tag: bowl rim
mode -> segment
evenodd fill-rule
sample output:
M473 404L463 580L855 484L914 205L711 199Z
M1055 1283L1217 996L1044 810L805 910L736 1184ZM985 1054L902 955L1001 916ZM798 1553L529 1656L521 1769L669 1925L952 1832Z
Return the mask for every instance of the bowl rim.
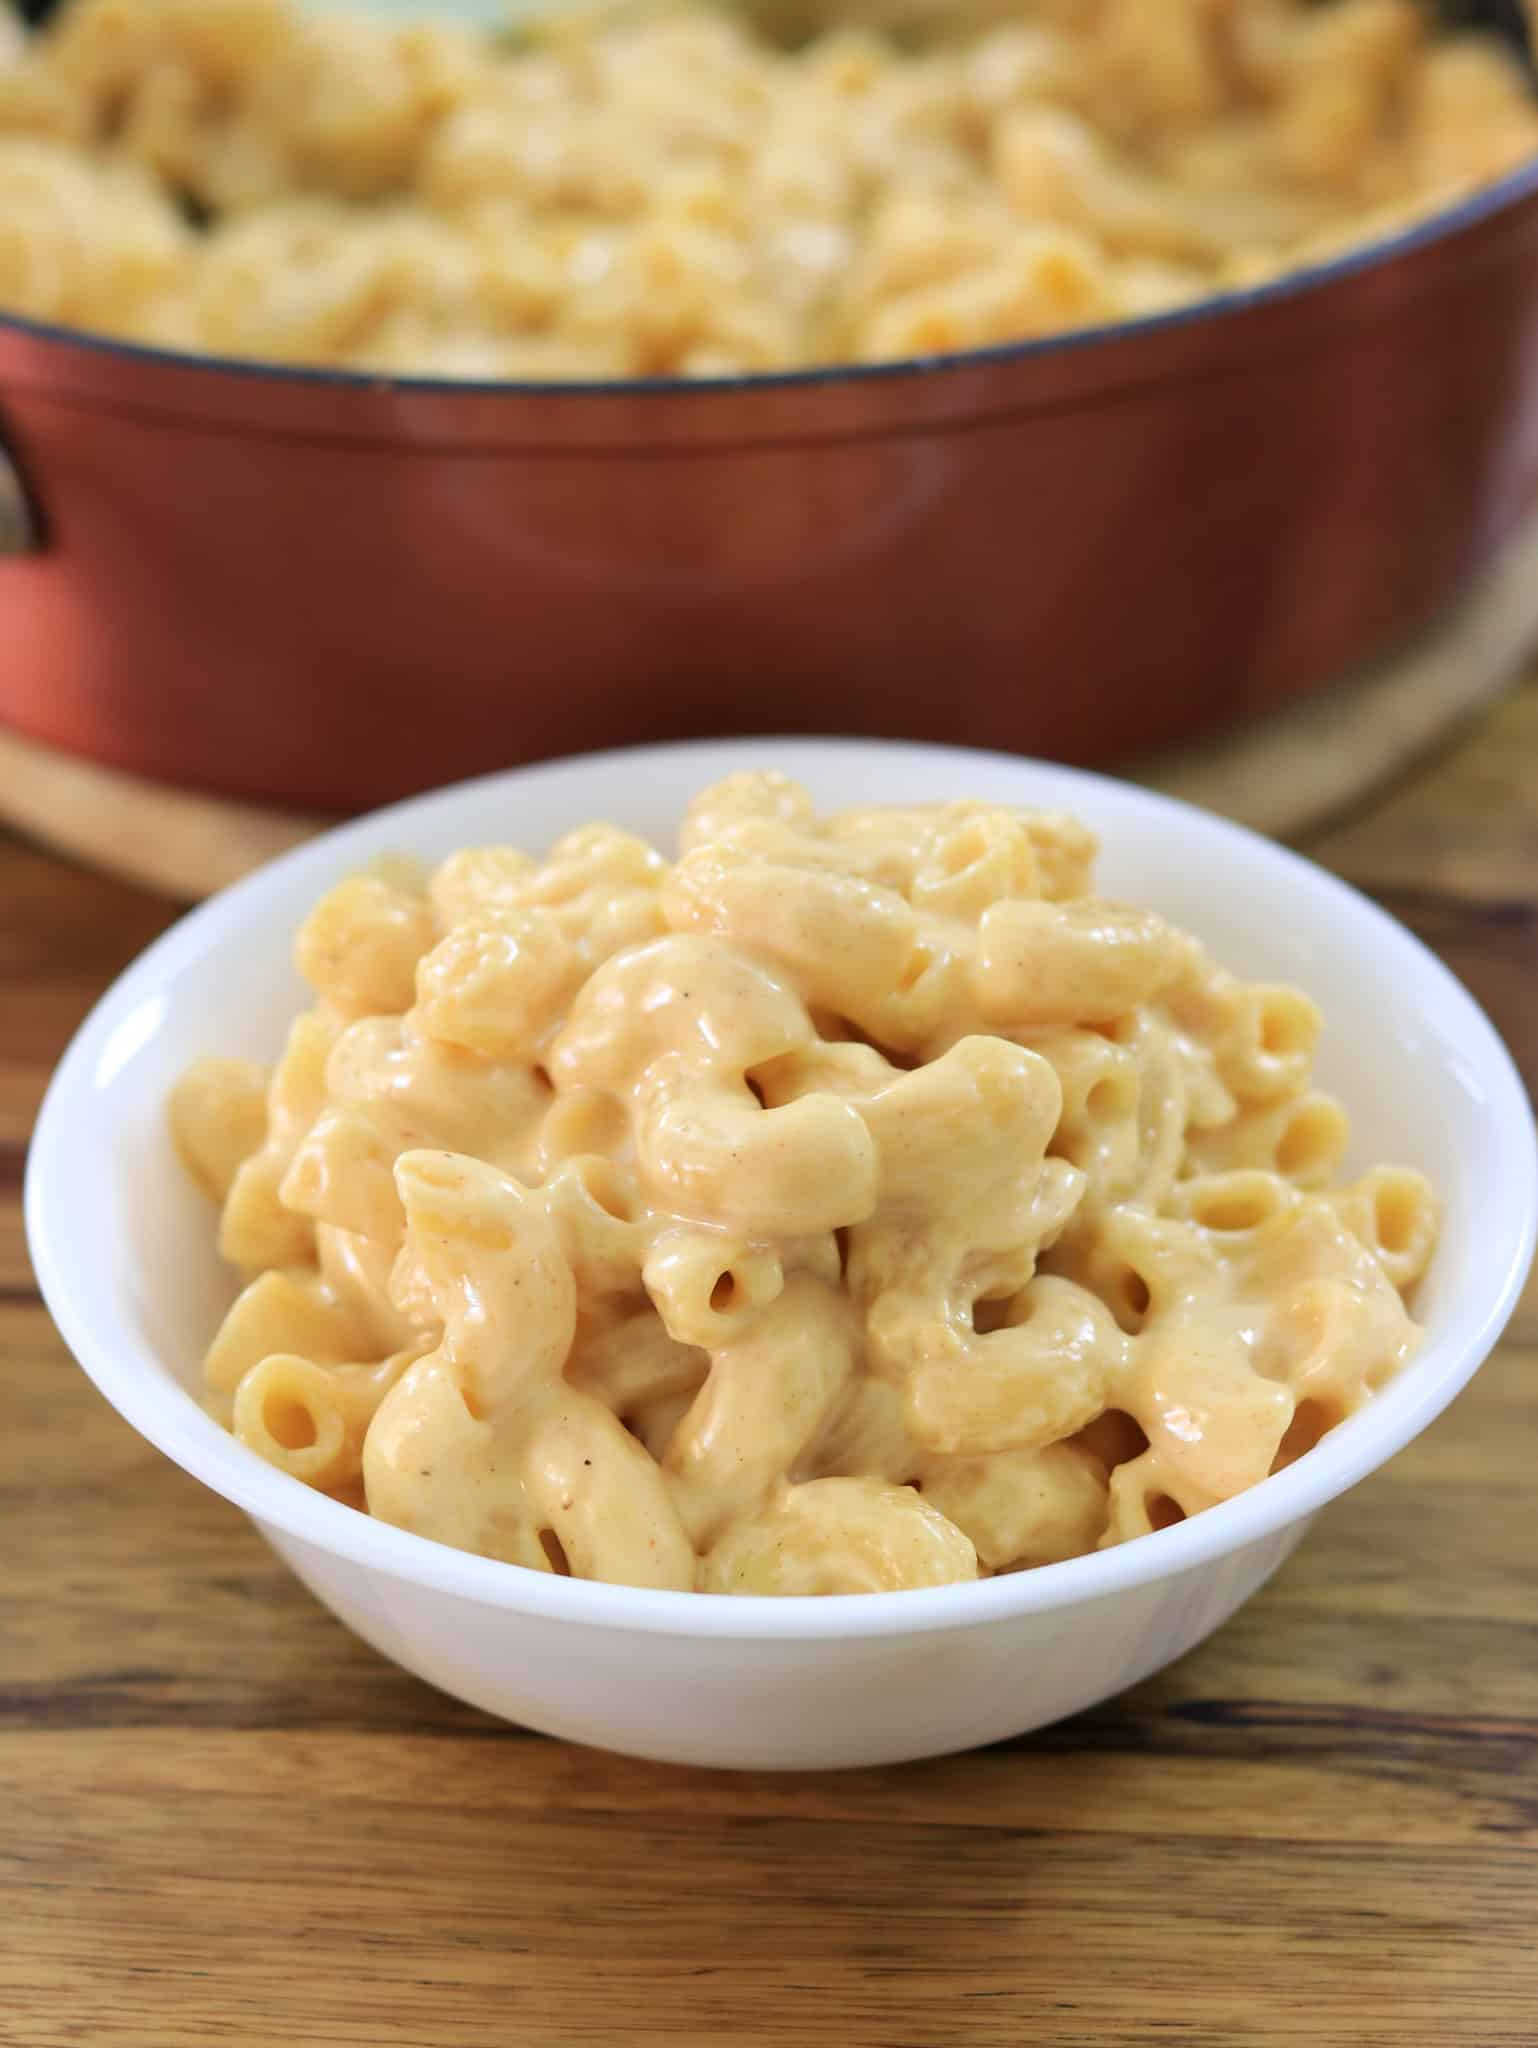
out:
M706 739L604 750L480 776L375 810L299 845L184 915L125 969L87 1014L53 1073L35 1125L23 1187L26 1236L41 1295L70 1351L107 1400L151 1445L265 1526L364 1569L490 1607L573 1624L683 1637L763 1643L940 1632L1091 1602L1194 1570L1305 1519L1392 1457L1444 1410L1489 1354L1518 1301L1538 1238L1538 1134L1524 1084L1507 1047L1474 998L1427 946L1361 892L1298 854L1198 807L1103 775L993 751L913 742L784 737ZM1074 791L1104 790L1178 829L1197 828L1277 864L1299 888L1390 946L1455 1015L1457 1042L1478 1075L1498 1156L1499 1201L1481 1241L1481 1306L1459 1344L1428 1345L1401 1378L1288 1469L1179 1525L1107 1550L993 1579L897 1592L763 1598L633 1588L548 1575L463 1552L374 1520L277 1471L236 1441L163 1374L151 1347L131 1336L105 1289L99 1307L88 1284L96 1262L68 1228L76 1173L70 1132L86 1105L102 1103L96 1072L161 1006L152 991L219 941L260 923L273 884L311 871L319 888L335 876L337 861L434 814L448 817L467 796L621 766L643 777L650 764L710 755L711 779L777 754L852 768L872 755L921 757L950 772L978 762L1049 774L1071 808Z
M498 396L525 399L659 399L694 393L707 403L747 392L808 391L845 386L864 387L906 377L938 378L953 373L1091 352L1123 341L1233 320L1250 310L1309 298L1338 282L1458 237L1538 196L1537 154L1495 180L1421 217L1254 285L1216 291L1165 311L974 348L865 362L842 362L703 378L672 376L588 380L444 377L281 362L166 347L0 309L0 327L37 341L79 348L89 355L240 380L270 378L286 386L370 392L382 396Z

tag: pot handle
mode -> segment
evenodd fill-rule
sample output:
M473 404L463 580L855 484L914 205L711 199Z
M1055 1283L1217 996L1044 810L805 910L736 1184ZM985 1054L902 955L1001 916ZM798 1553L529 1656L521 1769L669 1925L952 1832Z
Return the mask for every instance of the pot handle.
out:
M32 552L41 545L40 526L14 462L0 440L0 558Z

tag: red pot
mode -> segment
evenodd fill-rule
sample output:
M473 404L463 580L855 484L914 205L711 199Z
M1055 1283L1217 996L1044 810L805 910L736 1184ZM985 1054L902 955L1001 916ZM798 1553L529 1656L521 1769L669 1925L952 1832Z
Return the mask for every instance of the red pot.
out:
M1442 606L1538 497L1538 166L1412 233L1261 291L1137 324L925 362L700 384L474 386L240 365L150 351L0 318L0 441L15 468L9 514L0 455L0 722L80 754L179 784L308 806L357 807L479 770L600 744L703 733L834 731L967 741L1084 761L1168 742L1315 687L1409 635Z

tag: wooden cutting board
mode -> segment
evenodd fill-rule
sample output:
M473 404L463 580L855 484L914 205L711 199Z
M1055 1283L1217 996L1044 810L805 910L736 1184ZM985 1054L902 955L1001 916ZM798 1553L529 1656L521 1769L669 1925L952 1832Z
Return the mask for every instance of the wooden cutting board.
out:
M1538 520L1536 515L1454 607L1412 645L1296 705L1200 744L1121 764L1121 773L1280 838L1304 838L1404 772L1515 680L1538 647ZM183 901L199 900L325 826L325 819L180 791L83 761L0 729L0 821L113 875Z

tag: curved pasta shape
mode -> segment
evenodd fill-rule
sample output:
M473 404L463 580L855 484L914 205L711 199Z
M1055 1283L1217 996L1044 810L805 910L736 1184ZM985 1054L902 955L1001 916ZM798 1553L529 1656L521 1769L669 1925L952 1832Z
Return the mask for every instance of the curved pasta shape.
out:
M1143 1094L1140 1064L1132 1050L1094 1031L1074 1031L1034 1042L1034 1050L1052 1066L1062 1093L1062 1106L1050 1149L1085 1174L1085 1191L1075 1213L1082 1220L1123 1198L1136 1183L1142 1158L1143 1125L1139 1113Z
M660 1060L671 1059L691 1071L736 1075L813 1042L815 1035L802 998L759 962L687 934L674 934L622 954L595 972L582 989L550 1054L549 1069L562 1091L582 1087L619 1094L636 1085Z
M516 1468L498 1471L496 1431L489 1419L473 1414L467 1405L453 1359L433 1351L413 1365L381 1405L364 1439L362 1466L368 1511L380 1520L450 1546L541 1571L552 1570L552 1561L539 1540L539 1524L528 1508Z
M366 1320L312 1269L272 1269L259 1275L246 1286L226 1314L205 1358L205 1383L212 1394L230 1394L250 1368L272 1354L285 1353L323 1364L336 1364L369 1356L374 1334Z
M529 1155L533 1179L548 1180L562 1163L575 1156L595 1155L615 1160L628 1150L629 1119L628 1106L601 1089L577 1085L551 1097L541 1118Z
M852 1378L789 1475L796 1480L841 1476L879 1479L906 1486L916 1480L926 1459L910 1432L903 1390L896 1385L866 1372Z
M1248 1106L1217 1127L1191 1132L1187 1142L1187 1165L1202 1174L1217 1174L1239 1169L1254 1168L1277 1173L1297 1187L1311 1191L1327 1186L1341 1165L1349 1137L1349 1121L1340 1103L1320 1090L1308 1090L1272 1103Z
M267 1095L271 1079L270 1069L256 1061L205 1057L195 1062L179 1080L168 1098L168 1115L174 1141L185 1166L212 1200L223 1204L243 1163L263 1146L267 1125Z
M413 1001L417 963L435 941L433 911L427 900L374 878L359 876L340 883L317 904L299 930L295 944L295 965L322 1001L342 1019L403 1012Z
M416 964L414 1019L425 1037L452 1044L491 1060L526 1060L557 1026L584 971L579 957L549 914L539 911L487 910L451 928Z
M294 1149L278 1193L288 1211L382 1243L398 1242L404 1219L395 1184L394 1165L405 1151L432 1146L478 1154L503 1167L521 1168L535 1147L550 1091L530 1060L493 1061L419 1031L415 1011L403 1018L369 1017L354 1023L339 1035L326 1062L327 1103Z
M706 1382L675 1432L665 1461L684 1522L702 1549L710 1544L730 1520L767 1498L814 1439L854 1374L856 1330L847 1304L836 1291L806 1273L789 1278L777 1302L760 1314L740 1339L714 1352Z
M866 1310L872 1368L912 1386L922 1372L927 1393L909 1417L917 1439L935 1449L949 1425L939 1419L946 1382L973 1405L973 1428L985 1409L1003 1429L1000 1387L983 1396L984 1374L970 1396L960 1386L986 1355L990 1374L1002 1359L999 1346L986 1353L971 1324L974 1301L1017 1293L1030 1281L1039 1253L1060 1233L1083 1189L1083 1177L1075 1168L1044 1156L1061 1099L1055 1073L1041 1057L1001 1040L968 1037L929 1065L896 1079L861 1107L880 1155L882 1209L872 1224L852 1231L848 1285Z
M649 1305L587 1330L580 1329L565 1372L572 1386L599 1399L624 1421L640 1408L682 1397L690 1400L702 1385L711 1364L707 1352L673 1338L655 1309Z
M569 1156L549 1173L542 1190L545 1208L555 1226L581 1295L585 1298L636 1292L661 1220L646 1207L632 1176L602 1153L582 1153Z
M952 1583L977 1577L977 1554L968 1538L913 1490L873 1480L847 1477L821 1479L790 1487L756 1515L733 1524L704 1557L701 1581L703 1590L743 1595L820 1595L901 1590Z
M734 1231L769 1237L835 1229L863 1221L876 1208L877 1148L856 1107L821 1093L803 1096L775 1110L761 1107L745 1084L713 1085L667 1060L653 1066L639 1101L635 1135L641 1175L655 1200L683 1215L714 1219Z
M499 905L509 911L541 911L575 950L589 972L616 953L655 938L665 930L659 902L659 886L666 868L660 856L637 837L610 825L594 824L566 835L551 850L547 859L515 878L504 878L498 893Z
M1298 1198L1295 1190L1275 1172L1260 1167L1189 1178L1171 1190L1167 1204L1168 1212L1226 1240L1255 1242L1258 1234L1295 1210Z
M1110 1514L1101 1549L1167 1528L1216 1504L1216 1498L1205 1490L1184 1485L1167 1468L1159 1453L1151 1449L1116 1467L1110 1475L1109 1490Z
M387 1108L343 1102L329 1104L319 1115L296 1150L279 1188L280 1201L288 1211L379 1242L398 1239L404 1219L396 1188L393 1166L402 1153L428 1136L413 1120Z
M247 1271L309 1263L314 1251L312 1222L286 1206L279 1191L295 1154L314 1122L327 1107L326 1062L338 1030L334 1020L313 1010L296 1018L269 1084L266 1107L266 1134L260 1147L244 1159L233 1178L221 1217L218 1250L227 1261Z
M736 1341L784 1291L785 1269L781 1255L766 1244L754 1245L716 1230L674 1228L657 1236L642 1271L646 1290L673 1340L712 1352Z
M1158 1211L1178 1178L1183 1161L1190 1116L1190 1068L1179 1037L1154 1008L1119 1023L1116 1039L1135 1064L1138 1080L1138 1117L1136 1158L1127 1174L1114 1188L1116 1203Z
M1305 1280L1290 1291L1272 1315L1265 1334L1267 1370L1285 1381L1300 1402L1307 1400L1323 1405L1335 1423L1354 1411L1413 1356L1420 1334L1405 1315L1391 1288L1364 1288L1354 1273L1344 1271Z
M784 1235L836 1228L868 1214L874 1198L874 1154L861 1118L839 1101L811 1096L768 1110L750 1088L747 1073L814 1039L804 1004L759 964L694 937L676 936L628 952L592 975L550 1054L550 1068L562 1090L624 1091L631 1107L638 1164L648 1195L656 1205L751 1235Z
M1091 1452L1058 1440L1040 1449L1008 1450L981 1457L926 1458L919 1471L924 1499L971 1539L980 1565L993 1572L1027 1568L1075 1557L1095 1548L1108 1525L1110 1512L1106 1467Z
M233 1430L240 1442L289 1475L321 1489L345 1480L346 1428L341 1404L330 1377L321 1366L300 1356L275 1354L247 1369L234 1392Z
M663 911L675 932L715 933L773 961L794 976L807 1004L849 1018L878 1043L916 1048L926 1033L904 1016L904 999L914 986L909 972L919 943L919 923L910 905L897 892L854 876L819 869L794 868L737 854L719 846L688 853L672 871L663 889Z
M879 1152L881 1193L884 1203L933 1209L945 1204L988 1204L994 1229L1007 1235L1033 1213L1038 1183L1046 1169L1045 1153L1061 1108L1061 1090L1052 1068L1039 1055L999 1039L970 1036L924 1067L898 1076L858 1106ZM1055 1177L1077 1197L1083 1180L1070 1170ZM1012 1193L1008 1216L1000 1216L994 1204ZM944 1161L945 1185L937 1184L936 1161Z
M870 1317L870 1349L883 1368L902 1377L910 1432L924 1450L953 1455L1042 1448L1077 1432L1103 1410L1126 1362L1126 1342L1102 1303L1068 1281L1040 1275L1010 1303L1008 1325L979 1336L967 1318L935 1316L931 1303L888 1292L874 1303Z
M689 1590L695 1583L696 1557L657 1461L604 1405L575 1393L544 1406L522 1450L529 1510L541 1527L553 1531L573 1575L616 1583Z
M928 805L864 807L831 815L822 829L827 838L859 862L859 872L913 897L921 873L932 874L957 864L953 835L977 820L1010 819L1029 839L1036 894L1052 902L1088 894L1097 842L1090 829L1066 813L1020 809L1003 810L985 801L965 799ZM1016 878L1023 877L1023 854L1011 856L1022 863Z
M453 1356L471 1412L487 1413L505 1402L527 1382L559 1378L576 1334L576 1281L540 1196L484 1162L457 1155L414 1151L399 1158L394 1171L415 1261L432 1289L444 1326L442 1353Z
M1046 1255L1051 1270L1079 1283L1102 1303L1125 1335L1138 1335L1152 1318L1220 1291L1223 1277L1219 1249L1192 1224L1152 1213L1137 1204L1120 1204L1105 1212L1090 1233L1070 1238Z
M872 1047L856 1041L835 1042L820 1039L811 1044L757 1064L747 1070L747 1083L768 1108L777 1108L813 1092L856 1101L872 1096L897 1078L902 1071Z
M1439 1220L1435 1194L1425 1176L1405 1168L1377 1167L1333 1197L1333 1205L1356 1239L1372 1253L1378 1264L1401 1293L1410 1289L1423 1276L1435 1245Z
M401 1158L395 1171L407 1217L408 1244L443 1319L442 1343L410 1366L379 1407L364 1442L363 1470L370 1512L426 1535L540 1569L562 1568L633 1584L687 1588L694 1582L695 1557L658 1466L606 1405L562 1377L576 1335L576 1286L540 1196L482 1162L454 1155L414 1153Z
M364 1440L371 1421L390 1390L423 1353L420 1345L371 1364L343 1363L327 1366L300 1355L272 1354L248 1368L234 1392L231 1428L244 1445L290 1476L328 1492L342 1492L361 1478Z
M1107 1022L1144 1006L1185 972L1194 951L1189 942L1153 913L1095 901L1058 904L1004 899L989 907L980 919L975 980L979 1009L987 1023L1016 1031L1060 1031L1080 1022Z
M1237 991L1229 1033L1218 1049L1218 1067L1223 1081L1242 1102L1267 1100L1302 1089L1308 1080L1322 1025L1319 1009L1301 991L1285 986L1256 985Z
M713 845L746 820L767 820L789 827L810 826L814 816L813 804L806 790L785 775L772 772L737 773L701 790L687 805L678 834L679 853L686 855L696 847Z
M523 886L535 870L535 863L528 854L505 844L459 850L439 864L429 879L427 893L435 913L439 930L445 934L485 913L516 909L521 900Z
M326 1064L326 1085L332 1100L400 1119L404 1129L421 1133L416 1143L431 1142L445 1149L473 1151L514 1172L526 1161L552 1096L530 1047L526 1057L494 1060L435 1037L421 1028L415 1009L401 1018L370 1018L356 1022L339 1035Z
M411 1346L424 1326L402 1311L393 1296L391 1282L398 1247L394 1242L366 1238L320 1223L315 1230L320 1273L323 1281L357 1326L367 1333L369 1350L385 1354Z
M997 903L1039 900L1044 894L1035 845L1027 820L1003 810L974 812L942 826L915 870L907 893L916 908L938 917L954 919L975 926Z
M1288 1388L1255 1370L1254 1312L1241 1304L1222 1314L1210 1306L1200 1313L1160 1318L1135 1344L1135 1364L1118 1397L1141 1424L1164 1473L1166 1487L1187 1499L1197 1492L1216 1499L1227 1499L1266 1478L1294 1413L1295 1400Z

